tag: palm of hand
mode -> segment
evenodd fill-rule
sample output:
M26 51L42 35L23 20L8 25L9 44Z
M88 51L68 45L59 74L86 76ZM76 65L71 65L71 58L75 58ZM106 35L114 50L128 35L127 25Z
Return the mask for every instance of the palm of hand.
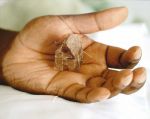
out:
M74 26L73 28L71 22L69 22L70 17L66 16L46 16L34 20L27 24L25 28L20 32L13 43L11 48L6 55L4 59L3 65L3 69L4 75L8 83L12 86L18 89L29 92L34 93L49 94L56 95L73 100L81 102L92 102L105 99L118 94L121 92L130 93L135 91L142 87L145 81L145 72L144 68L138 68L133 71L126 69L122 71L117 71L107 68L123 68L132 67L137 64L141 56L141 51L139 47L133 47L128 50L121 49L116 47L110 46L95 42L82 34L84 33L82 29L78 30ZM83 62L78 72L64 71L59 71L55 69L54 59L54 55L55 51L60 43L72 33L76 33L83 40L82 44L84 51Z

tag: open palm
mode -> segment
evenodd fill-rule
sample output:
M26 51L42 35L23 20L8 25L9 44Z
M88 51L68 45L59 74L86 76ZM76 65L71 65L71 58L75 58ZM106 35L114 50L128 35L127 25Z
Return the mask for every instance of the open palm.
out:
M51 16L45 16L37 18L28 23L24 28L17 36L13 42L11 47L5 56L3 62L3 73L7 82L13 87L20 90L32 93L43 94L48 94L57 95L64 98L71 100L82 102L93 102L103 100L116 95L121 92L126 93L131 93L136 91L144 85L145 79L145 69L141 67L136 69L132 71L125 68L131 68L138 63L141 57L141 49L137 46L132 47L127 50L95 42L84 34L90 33L111 28L119 24L126 18L127 14L127 8L114 8L101 12L78 15ZM77 34L82 40L82 46L84 50L83 62L78 72L64 71L58 71L55 67L54 61L55 51L58 47L70 34ZM113 70L108 68L119 68L125 70L119 71Z

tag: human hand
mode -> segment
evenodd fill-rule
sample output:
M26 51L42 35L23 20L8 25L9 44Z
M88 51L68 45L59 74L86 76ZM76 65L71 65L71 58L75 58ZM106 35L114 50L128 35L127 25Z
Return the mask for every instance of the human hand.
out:
M6 81L13 87L17 89L31 93L56 95L67 99L82 102L94 102L104 100L108 98L112 97L120 93L128 94L136 91L142 87L144 83L146 78L145 69L141 67L133 70L127 68L133 68L139 61L141 57L141 51L140 47L136 46L132 47L127 50L121 48L110 46L96 42L86 36L85 34L108 29L120 24L127 16L127 8L113 8L100 12L78 15L50 16L45 16L37 18L29 22L24 28L17 36L5 56L2 64L3 72ZM70 34L77 34L82 40L82 46L84 50L83 58L83 62L80 67L78 72L68 71L59 71L55 69L55 65L54 60L55 51L58 47ZM124 70L118 71L114 70L109 68L118 68Z

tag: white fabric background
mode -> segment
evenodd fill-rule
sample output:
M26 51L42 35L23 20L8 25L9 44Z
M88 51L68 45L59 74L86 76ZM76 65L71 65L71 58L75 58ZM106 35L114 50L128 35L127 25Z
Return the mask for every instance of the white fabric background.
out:
M60 98L56 96L44 95L34 95L19 91L7 86L0 85L0 119L150 119L150 111L149 113L150 107L150 83L149 78L145 86L138 92L129 96L121 94L111 99L101 102L94 103L90 104L85 104L68 101ZM142 47L143 51L143 56L141 61L138 66L142 66L146 67L149 75L150 73L149 54L150 56L149 50L150 38L148 35L146 27L144 24L133 24L129 25L123 26L110 30L97 33L89 36L101 42L125 48L128 48L133 45L138 45Z

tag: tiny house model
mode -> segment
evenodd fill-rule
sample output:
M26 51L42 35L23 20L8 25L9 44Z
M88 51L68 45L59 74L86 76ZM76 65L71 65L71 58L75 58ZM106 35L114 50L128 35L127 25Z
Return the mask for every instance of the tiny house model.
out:
M55 51L55 64L57 69L61 71L66 70L72 70L70 71L78 70L80 68L80 64L82 60L83 51L82 46L80 39L77 35L76 35L73 34L69 36L67 40L64 40L64 41L60 47Z

